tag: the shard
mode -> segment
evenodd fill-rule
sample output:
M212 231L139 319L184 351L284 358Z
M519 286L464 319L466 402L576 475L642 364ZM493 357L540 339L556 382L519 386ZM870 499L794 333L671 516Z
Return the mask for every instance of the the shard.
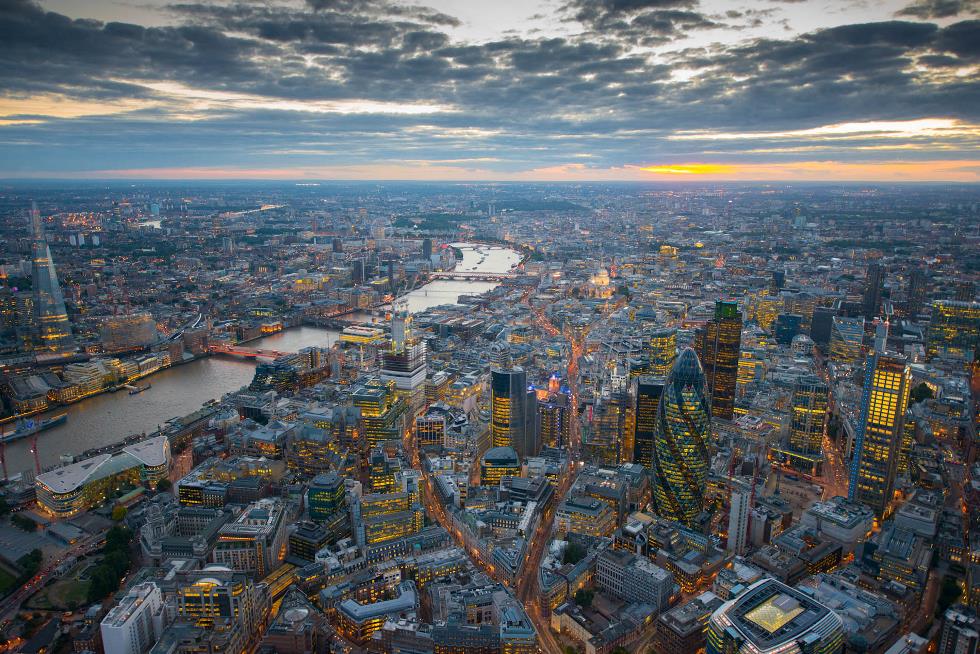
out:
M48 354L63 355L73 353L76 349L56 271L45 236L41 218L35 203L31 210L33 309L35 342L34 349L40 355Z

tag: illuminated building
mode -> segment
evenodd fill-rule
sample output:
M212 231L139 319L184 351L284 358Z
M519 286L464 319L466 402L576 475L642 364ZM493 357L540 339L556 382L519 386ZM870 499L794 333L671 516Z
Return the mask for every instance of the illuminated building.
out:
M490 433L492 447L513 447L521 458L535 455L538 450L533 418L536 412L528 414L528 405L535 401L533 391L528 392L525 372L521 367L504 370L495 369L491 370L491 386L490 390L491 410Z
M766 578L751 585L742 593L720 606L712 615L708 623L707 636L707 654L841 654L844 650L844 632L842 618L829 608L817 602L807 594L771 578Z
M795 336L801 332L803 321L803 316L799 314L782 313L777 316L774 332L774 336L777 343L785 346L789 346Z
M648 343L649 353L649 374L658 376L667 377L677 355L677 331L674 327L655 330L651 335Z
M396 618L416 611L418 607L418 600L415 585L412 581L403 581L398 585L397 594L394 598L367 604L360 603L353 599L345 599L337 605L337 631L345 638L359 645L365 645L376 631L380 630L389 617Z
M387 441L400 441L402 437L403 419L406 408L405 402L397 396L395 382L390 380L386 381L374 378L355 388L352 394L353 405L360 409L365 443L370 449L382 445Z
M849 499L861 501L872 507L880 517L885 513L892 498L904 432L904 420L910 394L911 374L907 360L903 356L880 353L874 353L868 356L862 400L861 422L858 427L850 473Z
M228 645L224 651L233 652L244 651L246 644L260 634L269 617L271 602L268 586L263 583L253 583L245 574L234 572L223 566L209 565L203 569L189 574L179 583L174 594L178 621L213 630L227 631L229 639Z
M641 465L650 471L653 464L653 452L657 423L657 415L665 384L665 377L643 375L636 378L634 382L634 415L633 462Z
M884 269L879 263L872 263L868 265L862 296L862 311L865 319L872 319L878 316L881 305L884 277Z
M704 495L708 477L709 455L707 448L710 431L711 414L705 375L694 349L687 348L681 353L665 383L663 394L658 406L657 425L654 437L652 470L654 500L660 515L691 526L704 508Z
M611 535L616 528L616 513L607 503L586 495L569 496L561 502L556 510L555 516L556 530L560 533L571 533L585 534L597 537L606 537Z
M633 434L626 432L627 422L632 423L627 414L632 411L629 394L623 391L605 392L594 406L591 429L584 433L582 446L586 457L592 462L603 465L615 466L621 462L621 455L632 457L632 446L627 454L625 448L632 439Z
M287 562L302 566L315 561L317 552L330 542L330 535L323 526L312 522L299 522L294 525L293 531L289 534Z
M415 420L415 435L420 448L442 447L446 441L447 422L449 418L448 413L449 409L448 405L438 403L430 406L428 411L423 415L417 416Z
M713 415L720 418L731 420L734 415L734 404L741 339L742 320L736 302L717 301L713 319L708 321L696 334L696 348L702 363L710 398L710 409Z
M830 358L835 364L857 365L861 359L864 334L864 320L860 318L848 318L840 316L833 316L830 343Z
M306 494L307 506L310 519L314 521L321 521L326 520L332 515L346 506L346 491L344 480L334 471L316 476L311 482Z
M361 527L363 531L363 543L370 545L376 545L399 539L419 533L424 525L424 513L420 505L414 505L407 510L390 513L381 513L361 518Z
M980 344L980 302L936 301L932 307L932 313L927 334L927 358L931 359L938 356L947 356L971 362L974 358L974 354Z
M568 396L562 393L553 393L544 401L539 401L536 408L537 414L537 426L540 442L547 447L564 447L568 441L570 430L570 412L568 404Z
M119 602L106 615L101 622L100 627L104 654L141 654L149 649L157 640L164 622L162 594L159 587L153 581L134 585Z
M403 398L413 416L425 405L425 385L427 370L426 343L412 334L412 316L404 306L393 310L391 325L391 349L383 354L380 374L383 381L394 383L397 396Z
M792 398L792 410L790 428L785 446L775 450L786 457L792 467L810 475L820 475L823 461L822 446L827 418L829 391L828 386L815 376L804 376L796 381Z
M212 562L232 569L263 577L279 567L285 557L288 539L283 505L281 501L274 499L262 499L248 506L236 520L223 526L219 532L218 541L212 554Z
M132 314L108 316L100 320L100 338L105 352L120 352L147 347L158 340L156 325L151 314L147 312L141 312Z
M40 215L35 205L30 213L32 233L32 281L34 332L35 338L34 349L42 354L65 355L73 353L76 348L55 267L45 236Z
M36 475L35 482L38 505L45 512L60 518L68 518L94 507L102 505L113 492L125 486L154 485L169 474L171 459L170 444L167 436L159 436L127 446L115 454L102 454Z
M741 350L738 366L737 381L737 386L745 386L764 381L766 374L766 354L764 351L755 349Z
M481 459L481 472L480 483L484 486L497 486L503 476L521 477L521 461L513 447L495 447L488 450Z

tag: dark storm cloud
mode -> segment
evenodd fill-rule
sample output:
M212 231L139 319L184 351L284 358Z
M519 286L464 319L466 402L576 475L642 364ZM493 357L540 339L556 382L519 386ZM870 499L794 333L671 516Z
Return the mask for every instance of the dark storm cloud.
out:
M247 161L256 166L322 162L324 157L349 162L460 158L500 158L502 167L558 164L584 154L603 166L644 161L655 155L698 157L706 147L749 150L747 145L695 143L667 138L679 130L765 131L869 120L902 120L938 116L980 121L980 84L970 76L955 78L948 73L980 58L980 21L964 21L941 28L930 23L899 21L841 26L783 39L772 38L680 51L655 59L633 48L753 15L706 18L691 0L613 0L569 3L565 8L589 30L583 35L561 38L504 38L480 44L453 41L444 28L459 21L429 9L350 0L311 0L306 10L265 4L180 4L169 7L182 24L158 28L70 19L21 0L0 3L0 85L9 93L59 93L87 101L164 96L139 84L141 80L176 83L198 90L245 94L269 100L312 101L358 100L439 105L452 111L429 115L379 115L276 111L231 103L193 120L173 120L170 105L109 117L93 117L0 127L0 172L22 165L32 157L45 159L44 169L226 164ZM677 69L690 69L691 79L674 77ZM787 145L775 142L753 143L751 147Z
M965 14L976 14L980 9L980 3L976 0L917 0L899 11L897 15L925 19L949 18Z

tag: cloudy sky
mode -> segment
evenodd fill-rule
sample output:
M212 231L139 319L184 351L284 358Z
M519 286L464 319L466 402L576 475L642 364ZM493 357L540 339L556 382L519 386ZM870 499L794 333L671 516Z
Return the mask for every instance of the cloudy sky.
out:
M0 177L549 180L980 180L980 0L407 0L0 0Z

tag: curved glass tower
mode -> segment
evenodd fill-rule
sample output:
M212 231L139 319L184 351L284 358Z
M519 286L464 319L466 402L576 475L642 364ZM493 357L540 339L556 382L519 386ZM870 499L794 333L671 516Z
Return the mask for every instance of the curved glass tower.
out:
M704 496L709 466L709 456L707 446L710 429L711 410L704 371L694 350L686 348L678 357L666 381L658 409L653 451L653 471L654 499L661 516L691 525L704 508Z

